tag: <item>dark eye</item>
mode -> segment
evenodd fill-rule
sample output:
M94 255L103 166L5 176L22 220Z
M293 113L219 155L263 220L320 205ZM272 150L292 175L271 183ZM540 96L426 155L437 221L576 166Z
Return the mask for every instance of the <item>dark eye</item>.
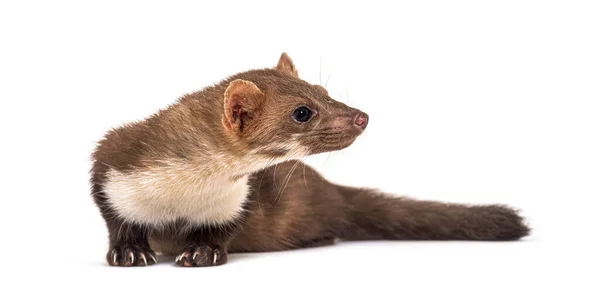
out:
M293 119L299 122L307 122L312 116L312 111L308 108L304 106L303 106L296 108L292 115Z

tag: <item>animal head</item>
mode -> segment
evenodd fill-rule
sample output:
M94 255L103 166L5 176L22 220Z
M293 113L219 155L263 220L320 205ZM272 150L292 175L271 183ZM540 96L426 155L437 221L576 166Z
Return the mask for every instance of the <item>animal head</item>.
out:
M230 136L245 143L256 153L273 158L296 158L308 155L339 150L350 146L367 126L369 119L366 113L331 98L325 88L319 85L311 84L299 78L297 69L289 56L284 52L274 68L246 71L233 76L225 81L226 88L223 98L223 108L222 125Z

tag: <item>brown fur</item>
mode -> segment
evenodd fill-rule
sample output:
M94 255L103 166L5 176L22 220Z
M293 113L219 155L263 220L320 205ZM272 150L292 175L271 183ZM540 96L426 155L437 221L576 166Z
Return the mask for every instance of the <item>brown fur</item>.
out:
M329 182L310 167L300 162L290 161L269 168L254 174L251 179L252 191L246 204L247 212L240 224L241 228L229 245L229 252L253 252L276 251L328 244L332 244L336 239L345 240L463 240L502 241L517 240L529 233L529 229L515 210L502 205L471 205L418 200L405 197L396 197L380 193L374 190L355 188L337 185ZM183 246L183 241L172 235L162 239L158 235L153 238L154 246L164 252L173 254L178 253Z
M330 244L336 239L354 240L373 239L414 239L515 240L527 235L529 230L515 211L503 206L470 206L422 201L388 196L374 191L339 186L328 182L313 170L298 162L284 162L277 166L268 166L305 155L342 149L352 144L367 126L368 115L330 98L324 88L301 80L291 58L285 52L274 69L253 70L237 74L215 85L184 96L175 104L142 121L128 124L108 132L93 154L92 194L107 224L110 242L107 258L109 264L119 266L148 265L154 263L155 251L178 254L177 263L182 266L211 266L226 263L228 251L269 251ZM171 188L168 199L177 201L179 192L189 192L196 182L225 177L222 188L248 178L250 193L243 204L244 212L225 223L197 223L183 218L161 224L131 219L121 210L107 190L107 184L115 179L110 173L118 173L118 181L131 188L143 177L135 174L152 173L152 181L142 181L143 185L157 181L174 181L178 184L192 183L185 188ZM308 121L301 122L291 117L297 107L306 107L314 113ZM174 205L168 208L177 211L178 206ZM196 202L200 206L212 202ZM119 192L130 190L116 187Z
M242 225L243 229L230 245L230 251L270 251L304 247L316 242L336 239L349 240L515 240L528 234L529 230L523 223L523 219L512 209L499 205L475 206L415 200L410 198L389 196L373 190L360 189L336 185L329 182L308 166L291 161L267 169L254 175L252 179L253 191L248 201L248 215Z

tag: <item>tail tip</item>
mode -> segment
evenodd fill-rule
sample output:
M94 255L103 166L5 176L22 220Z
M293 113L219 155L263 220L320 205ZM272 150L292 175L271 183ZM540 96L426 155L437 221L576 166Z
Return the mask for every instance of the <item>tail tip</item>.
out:
M490 239L492 240L505 241L510 241L519 240L527 236L531 233L531 229L527 223L524 217L520 215L520 211L505 205L493 205L486 207L488 216L491 224L493 224L492 230L493 234Z

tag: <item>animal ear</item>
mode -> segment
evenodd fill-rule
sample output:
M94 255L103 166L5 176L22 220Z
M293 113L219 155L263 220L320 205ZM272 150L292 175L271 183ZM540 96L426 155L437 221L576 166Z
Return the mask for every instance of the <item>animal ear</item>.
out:
M276 70L283 73L293 77L298 78L298 72L292 60L287 53L283 52L281 56L275 69Z
M229 84L224 94L224 114L222 120L223 124L228 131L238 134L241 134L248 123L251 120L256 116L260 106L264 102L265 96L255 84L249 81L238 79L236 79Z

